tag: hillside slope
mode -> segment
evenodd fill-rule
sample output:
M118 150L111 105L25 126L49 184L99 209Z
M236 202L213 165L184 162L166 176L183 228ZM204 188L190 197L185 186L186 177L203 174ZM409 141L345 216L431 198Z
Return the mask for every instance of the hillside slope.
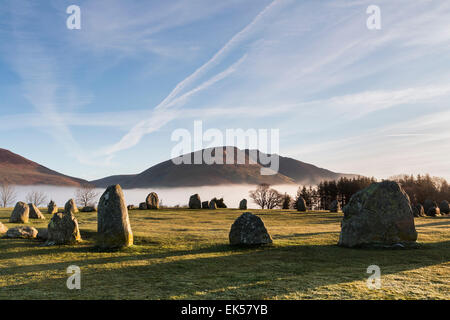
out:
M47 168L37 163L23 157L8 150L0 148L0 183L5 182L16 185L44 185L67 186L79 186L88 183L87 181L62 174Z

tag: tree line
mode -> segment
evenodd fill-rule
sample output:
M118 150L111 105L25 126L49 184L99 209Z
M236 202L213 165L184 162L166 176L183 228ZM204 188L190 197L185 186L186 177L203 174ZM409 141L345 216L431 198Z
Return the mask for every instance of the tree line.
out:
M334 200L338 201L341 207L345 206L349 202L352 195L365 188L377 181L374 177L367 177L359 176L351 178L343 177L337 180L324 181L315 186L300 186L295 197L281 193L267 184L260 184L256 190L248 192L250 197L261 209L272 209L276 208L287 209L295 208L299 198L301 197L305 200L307 208L311 210L329 210L331 204ZM429 174L413 176L403 175L394 176L388 179L399 182L410 198L412 205L419 204L423 204L427 199L438 202L445 200L450 200L450 186L444 178L436 177L432 177Z

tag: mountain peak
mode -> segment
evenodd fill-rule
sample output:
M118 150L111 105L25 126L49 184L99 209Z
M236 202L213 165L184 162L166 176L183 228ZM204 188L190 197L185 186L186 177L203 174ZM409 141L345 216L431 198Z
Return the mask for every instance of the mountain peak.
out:
M196 151L162 162L136 175L124 175L112 176L90 182L99 187L105 187L111 184L118 184L127 189L157 187L177 187L200 186L209 186L239 184L254 184L267 183L272 185L291 184L317 184L324 180L334 180L344 176L355 176L346 174L337 173L306 163L291 158L279 156L279 171L272 175L261 175L261 169L269 166L261 162L261 154L266 158L276 155L266 154L258 150L240 149L236 147L215 147L223 150L223 164L208 164L205 160L205 154L215 156L214 148L209 148ZM232 164L226 161L228 157L235 160ZM186 160L178 164L173 161L182 159ZM229 157L230 148L233 152L233 157ZM242 162L236 162L240 154Z
M37 163L25 158L6 149L0 148L0 182L5 182L16 185L45 185L68 186L79 186L88 183L87 181L81 179L70 177L49 169Z

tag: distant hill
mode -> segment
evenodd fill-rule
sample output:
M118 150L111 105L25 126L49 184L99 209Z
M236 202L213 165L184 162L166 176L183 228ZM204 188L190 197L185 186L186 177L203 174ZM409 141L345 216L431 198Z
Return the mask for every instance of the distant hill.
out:
M112 184L119 184L125 189L159 187L211 186L221 185L240 184L254 184L267 183L272 185L289 184L316 184L324 180L331 180L338 179L343 176L351 177L357 175L337 173L306 163L287 157L279 157L279 172L273 175L261 175L260 171L263 166L260 160L262 156L268 156L256 150L258 159L254 159L250 150L241 150L237 148L233 148L235 161L239 154L245 160L245 164L214 164L210 165L203 162L200 164L174 164L172 160L168 160L158 164L136 175L122 175L112 176L97 180L91 181L91 183L99 187L106 187ZM191 159L191 163L194 163L193 159L206 150L202 150L185 155ZM224 149L224 163L225 163L226 153ZM250 163L252 159L254 163Z
M79 186L88 183L87 181L81 179L70 177L49 169L39 164L29 160L8 150L0 148L0 182L5 182L16 185L44 185L67 186Z

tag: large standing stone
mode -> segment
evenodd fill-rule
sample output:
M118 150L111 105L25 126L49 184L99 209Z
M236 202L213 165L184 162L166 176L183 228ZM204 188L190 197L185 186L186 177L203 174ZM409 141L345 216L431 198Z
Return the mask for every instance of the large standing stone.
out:
M71 208L68 208L69 211L62 213L55 213L48 224L46 245L54 245L73 244L78 242L82 240L81 237L78 225L78 222L74 214L72 213Z
M28 203L29 209L29 218L34 219L45 219L45 217L41 212L34 204L30 203L29 205Z
M51 200L47 207L48 212L49 214L53 214L58 212L58 208L56 204L53 200Z
M159 200L158 196L155 192L151 192L147 197L146 200L147 208L151 210L154 210L159 209Z
M389 181L384 181L380 183L374 183L353 195L347 205L343 208L344 216L341 226L341 231L338 245L346 247L359 247L364 246L385 247L387 246L413 244L417 239L417 233L415 228L413 215L409 197L397 182Z
M296 207L297 205L297 211L304 212L308 211L307 210L306 205L306 201L301 197L299 197L297 201Z
M72 199L69 199L65 205L64 210L65 213L70 212L73 214L78 213L79 211L76 205L74 200Z
M212 199L209 203L209 209L213 210L217 209L217 207L216 200Z
M116 248L125 247L133 245L133 236L129 220L128 211L122 190L119 184L108 187L100 199L98 207L98 230L97 245L101 248Z
M0 234L3 234L7 232L8 230L8 229L4 224L0 222Z
M429 215L428 214L429 210L433 207L436 207L437 209L438 206L436 202L429 199L428 199L426 200L425 200L423 205L425 214Z
M431 207L427 212L427 215L430 216L434 217L436 216L440 216L440 211L439 207L433 207L435 206Z
M15 206L12 213L9 221L12 223L28 223L29 219L29 207L26 203L22 202L18 202Z
M413 213L414 217L421 217L425 216L425 214L424 207L420 204L416 204L413 209Z
M266 229L262 220L257 216L249 212L245 212L234 222L231 228L229 236L230 244L233 245L257 245L268 244L272 243L272 240Z
M441 214L449 214L450 212L450 206L448 201L447 200L443 200L440 204L439 207Z
M247 210L247 201L246 199L242 199L239 204L239 209L242 210Z
M336 213L340 211L340 204L338 200L333 200L331 203L330 208L330 212L332 212Z
M201 197L197 194L195 194L191 196L189 200L189 208L192 209L200 209L202 208L202 204L200 198Z
M6 237L11 238L15 238L32 239L37 237L38 231L34 227L26 226L19 226L17 227L8 229L6 233Z
M202 203L202 209L209 209L209 201L205 201L203 202Z

